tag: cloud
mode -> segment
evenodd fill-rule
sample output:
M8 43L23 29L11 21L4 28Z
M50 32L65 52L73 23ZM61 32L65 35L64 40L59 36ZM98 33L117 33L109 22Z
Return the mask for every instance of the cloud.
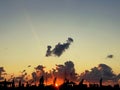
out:
M35 82L37 78L37 76L36 72L32 72L32 75L31 73L33 81Z
M26 72L26 70L23 70L22 73Z
M0 67L0 73L5 72L4 67Z
M30 78L27 79L28 75L26 70L23 70L20 75L16 77L12 77L10 80L12 80L14 78L15 82L19 82L21 79L21 82L25 82L28 81L35 84L35 82L39 82L40 79L43 75L45 83L49 84L57 82L64 83L62 82L66 79L70 81L77 82L83 79L85 79L85 81L87 81L91 83L95 83L96 82L97 84L102 77L104 83L105 82L111 81L115 83L117 83L120 79L120 74L118 74L118 75L113 72L111 67L105 64L100 64L96 67L91 68L90 70L86 70L82 73L79 76L76 72L74 63L71 61L67 61L62 64L56 64L56 68L52 68L51 70L47 72L43 69L45 69L45 66L41 65L37 65L34 69L36 70L31 73L32 79ZM5 71L3 67L0 67L0 72L2 72L2 76L4 71L5 73ZM0 77L0 80L3 80L4 78L5 77Z
M18 76L14 78L15 82L20 82L18 81L25 82L25 78L24 80L25 76L26 75L20 75L22 76Z
M4 77L0 77L0 80L4 80Z
M77 81L77 77L78 79L76 72L75 73L74 63L71 61L67 61L63 64L60 64L56 65L56 68L51 68L53 69L48 72L45 72L44 69L45 67L43 65L39 65L35 68L36 72L35 70L32 74L31 73L33 81L35 82L39 82L41 76L44 76L45 82L52 83L57 82L53 79L57 78L55 79L61 82L62 80L63 82L65 78L70 80L71 81Z
M26 82L27 74L26 70L23 70L21 73L21 75L15 77L10 77L12 78L9 80L13 80L11 79L14 78L15 82L20 82L18 81L25 82Z
M80 78L80 79L84 79L90 82L99 82L100 78L103 78L104 81L113 80L113 81L117 80L117 75L113 73L112 68L105 64L99 64L98 67L91 68L90 72L89 70L85 70L85 72L81 73Z
M38 66L34 68L37 70L39 70L44 72L44 68L46 68L42 65L38 65Z
M108 58L113 58L115 56L111 54L106 57Z
M31 73L33 82L39 82L41 76L45 76L45 73L44 68L46 68L42 65L39 65L33 69L37 70Z
M3 76L2 78L3 72L5 72L4 67L0 67L0 80L3 80L4 78Z
M48 45L46 53L47 58L49 56L50 56L54 55L60 57L65 50L69 48L70 45L73 41L73 39L69 37L67 41L65 42L67 43L60 44L62 43L57 43L59 44L55 45L54 49L51 50L52 47L49 45Z
M56 71L54 73L55 77L63 79L65 79L65 78L70 80L71 81L77 81L77 73L75 72L74 63L71 61L67 61L64 63L64 65L59 64L61 65L56 65Z
M29 67L31 67L31 65L26 66Z

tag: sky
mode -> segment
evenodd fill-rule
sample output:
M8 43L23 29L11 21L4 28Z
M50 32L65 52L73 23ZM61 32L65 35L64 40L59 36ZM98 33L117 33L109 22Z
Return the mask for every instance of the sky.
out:
M17 74L24 69L28 69L27 66L31 64L31 73L37 65L42 65L46 67L45 70L49 70L55 67L56 64L63 64L65 62L70 60L74 62L76 72L80 74L85 70L89 70L93 67L98 66L98 64L103 63L108 65L112 68L115 73L120 73L120 35L120 0L0 0L0 67L4 67L5 71L9 73L13 73ZM73 39L73 41L70 45L68 49L64 51L60 57L52 56L46 57L47 46L49 45L52 46L52 50L56 44L61 43L61 44L66 43L66 41L69 37ZM105 58L109 55L115 56L111 58Z

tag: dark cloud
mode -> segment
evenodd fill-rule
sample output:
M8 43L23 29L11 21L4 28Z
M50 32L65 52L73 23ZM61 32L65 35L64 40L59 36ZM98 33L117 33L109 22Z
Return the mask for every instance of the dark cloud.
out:
M35 81L36 76L36 72L32 72L32 76Z
M33 72L32 72L31 76L32 74L32 78L33 82L39 82L39 81L41 77L41 76L45 76L45 73L44 68L46 68L42 65L39 65L33 69L37 70Z
M0 80L4 80L4 77L0 77Z
M53 69L48 72L45 72L44 69L45 67L41 65L38 65L35 69L36 71L32 73L32 78L34 82L39 82L41 76L43 76L45 80L46 84L47 82L51 83L55 83L57 79L58 80L62 80L63 82L65 78L70 80L71 81L77 81L78 78L76 72L75 73L74 63L71 61L67 61L63 64L59 64L55 66L57 67L54 69L55 68L51 68ZM54 79L56 78L56 80Z
M31 73L32 79L27 78L30 76L27 72L27 70L23 70L21 73L21 75L14 77L15 82L17 82L17 84L20 80L22 83L25 82L29 81L33 83L34 81L34 83L39 81L40 78L43 74L44 76L45 71L44 70L45 67L43 65L39 65L33 69L35 69L35 71ZM31 65L28 65L28 67L31 67ZM9 79L9 80L13 80L11 79L13 78ZM29 79L29 80L28 81L28 79Z
M31 65L28 65L28 67L31 67Z
M54 72L56 76L54 76L62 79L66 79L65 78L70 80L73 81L77 81L77 75L75 71L74 64L72 61L67 61L63 64L65 65L56 65L56 72Z
M58 43L54 48L54 49L51 50L51 49L52 48L49 44L47 48L46 55L47 57L52 55L59 56L57 57L61 56L64 51L69 48L70 45L73 41L73 39L69 37L67 41L65 42L67 43L60 44L62 43Z
M25 73L26 71L27 70L23 70L22 73Z
M41 65L39 65L34 68L35 70L35 71L31 73L32 77L32 79L28 80L31 82L35 84L35 82L38 82L38 84L40 79L43 75L44 79L44 83L48 83L52 84L50 83L54 84L57 81L63 81L60 83L64 83L62 82L66 79L70 81L77 82L78 82L83 79L86 79L84 80L89 82L92 83L92 82L94 83L96 82L97 84L102 77L103 81L103 82L107 82L110 81L108 82L112 81L112 83L118 82L119 79L120 81L120 74L117 75L113 72L111 67L105 64L100 64L96 67L94 67L89 70L85 70L85 72L84 72L79 75L77 74L75 70L75 66L73 62L71 61L67 61L63 64L56 64L56 68L52 68L49 72L45 72L45 66ZM23 81L25 81L25 75L27 74L23 73L25 74L16 78Z
M107 58L113 58L115 56L111 54L112 55L108 55Z
M96 82L97 84L102 77L104 83L105 82L112 81L114 83L120 81L120 74L118 74L118 75L113 72L111 67L105 64L100 64L96 67L91 68L90 70L86 70L82 73L79 75L77 74L75 70L75 66L73 62L71 61L67 61L63 64L56 64L56 68L52 68L51 70L47 72L43 69L45 69L45 66L41 65L36 66L34 69L35 69L35 71L31 73L32 78L29 78L27 77L31 75L28 75L28 74L26 70L23 70L21 73L21 75L14 77L14 74L11 76L10 82L14 78L15 82L17 82L21 81L22 83L25 82L29 81L30 83L34 83L34 85L37 81L39 83L40 78L43 76L45 82L43 83L51 83L49 84L53 83L53 84L58 81L63 81L61 82L62 84L65 79L70 81L77 82L83 79L85 79L85 81L87 81L91 83L95 83ZM0 80L4 80L4 75L6 75L6 73L3 67L0 67Z
M0 67L0 73L5 72L4 67Z
M42 65L38 65L38 66L34 68L37 70L45 71L44 70L45 67Z
M3 75L5 71L4 68L5 67L0 67L0 80L3 80L5 78L1 75Z
M120 74L118 74L117 77L118 80L120 80Z
M18 81L25 82L26 82L27 74L26 70L23 70L21 73L21 75L14 77L11 77L11 81L12 79L13 78L14 78L15 82L20 82Z
M90 82L99 82L100 78L103 78L104 81L113 80L113 81L117 80L117 75L113 73L112 68L105 64L99 64L98 67L95 67L90 70L91 71L87 70L85 72L81 73L80 78L81 79L85 79Z
M47 46L47 49L46 56L51 56L52 52L51 49L52 47L51 46Z
M44 69L45 67L41 65L38 65L35 69L36 71L32 73L32 75L34 82L37 81L37 82L39 81L41 76L44 76L45 80L46 83L47 81L53 83L55 82L54 79L57 78L56 80L64 81L66 79L71 80L69 81L77 82L83 79L85 79L87 81L92 83L93 81L93 83L97 82L98 83L101 78L102 78L104 82L111 81L116 82L120 79L120 75L113 74L115 73L113 72L111 67L105 64L100 64L96 67L91 68L91 70L85 70L85 72L84 72L79 75L76 73L74 63L71 61L67 61L63 64L56 64L56 68L51 68L53 69L48 72L45 72Z
M32 72L32 75L31 73L33 81L35 82L37 80L37 76L36 72Z
M14 78L15 82L20 82L18 81L25 82L25 78L24 80L25 76L26 75L22 75L18 76Z

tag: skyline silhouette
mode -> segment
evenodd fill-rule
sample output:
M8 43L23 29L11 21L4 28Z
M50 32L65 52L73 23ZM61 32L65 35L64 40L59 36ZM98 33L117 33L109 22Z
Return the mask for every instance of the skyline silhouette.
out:
M65 89L70 90L80 90L78 89L85 90L83 89L88 90L86 89L91 90L89 89L93 90L97 90L95 89L100 90L106 89L113 90L119 90L120 88L119 84L109 85L103 85L103 78L100 78L99 83L89 83L88 85L84 83L84 79L80 80L79 83L79 84L74 83L76 82L70 81L68 80L70 79L65 78L63 82L63 83L58 86L58 84L56 82L56 77L53 82L53 83L49 85L45 85L44 82L45 78L44 80L44 76L41 76L39 80L38 85L35 83L33 86L31 83L27 82L22 83L20 79L17 86L16 83L15 84L14 79L10 82L11 81L6 81L6 78L5 80L0 82L0 89L2 90L6 89L4 90L12 90L10 89L15 90L49 90L47 89L52 90L67 90Z

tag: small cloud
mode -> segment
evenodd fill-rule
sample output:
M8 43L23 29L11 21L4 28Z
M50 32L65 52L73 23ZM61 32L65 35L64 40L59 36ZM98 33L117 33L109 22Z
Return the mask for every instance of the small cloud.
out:
M31 67L31 65L28 65L28 67Z
M113 58L115 56L111 54L106 57L108 58Z
M26 72L26 70L23 70L22 73Z

